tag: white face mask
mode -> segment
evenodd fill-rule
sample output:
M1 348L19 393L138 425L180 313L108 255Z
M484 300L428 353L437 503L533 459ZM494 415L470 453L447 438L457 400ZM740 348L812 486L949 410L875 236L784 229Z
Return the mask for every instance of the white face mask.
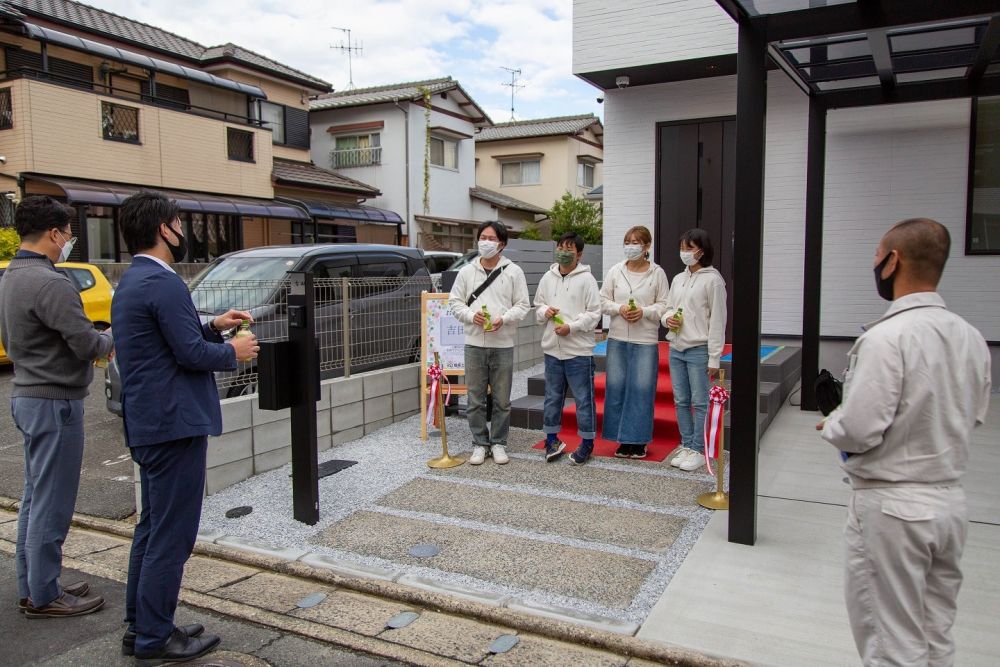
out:
M71 238L63 244L60 250L60 255L58 263L62 263L67 261L75 245L76 240L75 238Z
M696 251L680 251L679 255L681 260L685 266L692 266L698 263L699 259L695 257Z
M623 247L624 256L629 260L636 260L643 256L644 252L643 246L640 244L625 244Z
M480 240L478 243L478 250L481 257L485 259L490 259L499 253L499 243L496 241Z

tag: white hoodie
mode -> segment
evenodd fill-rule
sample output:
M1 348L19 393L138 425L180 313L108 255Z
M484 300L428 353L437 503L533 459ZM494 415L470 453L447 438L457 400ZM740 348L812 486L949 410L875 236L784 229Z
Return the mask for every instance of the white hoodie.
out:
M592 356L595 342L594 330L601 318L601 302L596 280L587 265L579 264L567 275L562 274L558 263L554 263L541 279L535 294L536 320L543 328L541 346L544 353L561 360L584 356ZM554 332L558 325L544 316L550 306L559 309L558 315L570 329L570 335L560 336Z
M660 322L667 327L666 320L673 316L678 308L683 308L683 323L679 333L668 333L667 337L671 342L671 347L680 351L707 344L709 356L708 367L719 368L721 354L723 349L727 322L727 297L725 281L719 272L713 267L704 267L693 273L687 268L675 277L669 292L667 308Z
M652 262L644 274L637 276L629 272L626 267L626 262L622 261L611 268L606 276L600 292L602 300L602 312L610 316L609 337L619 341L646 344L657 344L659 336L659 321L666 308L669 285L668 280L662 268ZM621 306L627 306L630 298L633 298L637 306L643 309L642 319L630 324L620 315Z
M505 348L514 347L518 322L526 316L530 306L530 302L525 278L522 269L502 255L494 270L505 267L503 271L479 297L470 306L466 305L467 298L487 279L489 272L482 267L480 257L460 269L450 293L449 302L455 317L465 325L465 344L483 348ZM487 306L492 322L503 321L503 325L498 330L486 332L482 326L473 324L475 313L482 311L483 304Z

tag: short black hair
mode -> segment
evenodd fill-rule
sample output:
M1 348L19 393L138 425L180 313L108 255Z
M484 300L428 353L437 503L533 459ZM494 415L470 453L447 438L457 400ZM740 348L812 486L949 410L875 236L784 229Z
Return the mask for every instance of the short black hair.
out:
M173 221L179 215L179 208L176 202L171 200L161 193L153 191L144 190L124 200L119 211L119 220L122 235L129 253L134 255L156 246L159 226Z
M508 240L508 232L504 224L499 221L487 221L480 224L477 230L476 237L477 242L483 231L488 228L492 228L496 234L500 243L507 244Z
M585 246L585 241L576 233L571 231L569 232L565 232L558 240L557 247L568 241L572 241L575 246L577 252L582 252Z
M714 254L712 243L708 232L703 229L695 228L687 231L682 234L679 241L688 245L697 247L702 251L702 255L698 262L702 267L707 267L712 265Z
M65 205L49 196L38 195L26 197L17 207L15 214L15 228L22 240L36 241L46 232L54 228L61 230L69 226L75 214L75 209Z
M896 249L905 262L910 263L915 274L922 279L937 284L939 282L950 253L951 242L949 230L937 221L927 218L914 218L901 221L892 227L883 238L888 250Z

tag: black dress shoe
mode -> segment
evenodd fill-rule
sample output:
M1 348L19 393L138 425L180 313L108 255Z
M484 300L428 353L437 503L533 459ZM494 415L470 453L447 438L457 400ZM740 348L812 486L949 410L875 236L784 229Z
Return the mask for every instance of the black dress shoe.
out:
M87 595L90 590L90 586L88 582L79 582L63 587L63 592L68 593L75 597L82 597ZM20 598L18 602L18 608L21 613L25 613L28 606L28 598Z
M179 629L175 628L166 643L161 649L151 652L135 652L135 658L146 661L148 665L158 665L181 662L185 662L199 658L210 652L220 643L221 639L217 635L206 634L199 637L190 637L186 635Z
M126 630L122 640L122 655L127 656L134 656L135 641L137 636L135 632ZM191 625L180 626L175 629L192 638L201 636L204 631L204 626L200 624L189 624Z

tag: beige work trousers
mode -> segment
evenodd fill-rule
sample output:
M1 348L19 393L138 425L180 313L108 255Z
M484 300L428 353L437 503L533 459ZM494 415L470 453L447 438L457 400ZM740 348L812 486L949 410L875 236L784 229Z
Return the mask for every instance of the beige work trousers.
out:
M866 667L904 666L946 667L954 663L954 642L951 634L962 577L959 565L967 534L967 512L964 490L958 485L949 487L901 486L855 490L851 498L845 532L846 552L845 595L848 613L856 645Z

